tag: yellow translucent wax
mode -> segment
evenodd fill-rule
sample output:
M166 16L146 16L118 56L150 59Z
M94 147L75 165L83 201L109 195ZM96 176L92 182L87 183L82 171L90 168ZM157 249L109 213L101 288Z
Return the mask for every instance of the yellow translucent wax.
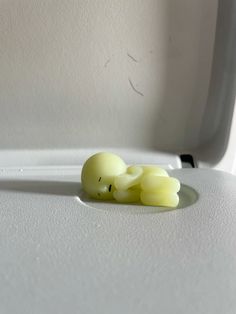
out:
M140 184L140 183L142 179L145 174L152 174L152 175L168 177L168 173L163 169L159 167L155 166L131 166L127 168L127 172L124 174L120 175L116 177L114 182L116 190L124 190L128 189L133 186Z
M117 202L126 203L131 203L140 201L145 205L157 206L176 207L179 201L178 191L180 190L180 184L178 180L169 176L165 170L156 166L140 165L127 167L123 160L117 155L110 153L98 153L89 158L85 163L82 170L81 180L83 189L87 192L87 194L96 199L105 200L115 199Z
M145 191L155 191L158 193L159 190L165 190L171 193L177 193L180 189L180 182L176 179L172 177L167 177L157 176L150 174L143 176L141 183L141 189Z
M134 186L140 183L141 178L143 174L143 170L141 166L131 166L127 168L127 172L124 174L117 176L114 181L115 187L118 190L126 190L133 186Z
M123 160L118 156L114 154L110 153L101 152L96 154L92 156L87 160L83 166L82 170L81 179L82 186L85 192L90 196L94 198L99 199L106 200L113 199L114 185L114 178L117 176L126 172L127 167Z
M167 191L152 192L146 191L142 191L140 195L141 202L145 205L158 206L171 207L175 207L178 205L179 201L179 197L177 193L171 193Z
M145 175L148 174L152 174L154 175L167 177L169 176L166 170L164 170L164 169L157 166L151 165L144 165L142 166L141 166L143 170L143 174Z
M140 190L136 189L128 189L126 190L115 190L113 194L114 197L117 202L124 203L129 203L138 202L140 199Z

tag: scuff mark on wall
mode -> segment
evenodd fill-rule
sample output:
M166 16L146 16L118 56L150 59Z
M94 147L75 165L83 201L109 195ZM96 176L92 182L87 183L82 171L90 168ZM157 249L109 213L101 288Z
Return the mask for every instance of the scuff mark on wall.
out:
M136 89L132 82L130 78L128 78L131 88L138 94L141 96L144 96L144 94Z
M133 61L137 63L138 63L138 60L131 55L132 54L127 53L127 56Z
M104 67L105 69L110 62L112 60L110 58L105 62Z

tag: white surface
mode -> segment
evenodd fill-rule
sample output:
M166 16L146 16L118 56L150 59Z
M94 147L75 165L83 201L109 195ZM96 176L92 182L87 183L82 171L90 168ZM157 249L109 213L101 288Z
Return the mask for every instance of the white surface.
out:
M67 166L72 167L77 167L82 164L92 155L98 152L106 151L114 153L120 156L128 164L152 164L159 165L165 168L180 168L182 167L180 159L178 156L171 154L148 150L147 151L131 149L103 148L92 148L94 149L60 150L37 150L31 151L27 150L23 151L14 150L6 151L2 151L0 155L0 171L5 171L13 169L19 170L37 166L38 171L42 170L42 167L54 166L55 167L59 166L63 167Z
M31 0L0 1L0 149L41 149L95 147L154 148L182 152L199 145L202 139L199 135L207 98L211 68L218 0L121 0L117 1L105 0L74 1L56 0L43 1ZM137 90L141 92L144 96L135 92L130 83L129 78ZM137 59L136 63L130 56Z
M37 170L31 172L31 176L26 176L20 172L15 173L14 178L1 174L0 191L0 312L5 314L95 313L137 313L183 313L234 314L236 310L236 193L236 178L229 174L207 170L175 170L172 174L179 178L181 182L194 188L199 194L199 200L190 207L163 213L155 213L151 207L128 206L104 204L103 209L96 209L96 203L83 204L78 197L79 172L68 173L59 169L55 174L55 169L37 177Z
M213 167L218 170L221 170L226 171L235 175L236 175L236 120L236 104L235 107L232 117L231 125L227 127L229 127L230 131L229 132L229 136L226 143L226 147L223 149L224 151L220 159L219 159L214 162L210 161L213 159L212 156L215 152L219 150L219 148L212 147L211 145L204 150L203 150L198 154L202 157L204 155L203 161L198 161L198 166L202 168L209 168ZM223 140L219 139L217 144L222 148Z
M214 52L214 56L212 68L211 82L208 95L208 99L201 130L200 136L204 143L196 149L193 153L195 157L199 162L200 166L213 167L235 173L236 151L235 139L236 129L236 44L236 1L228 1L220 0L218 8L217 27Z

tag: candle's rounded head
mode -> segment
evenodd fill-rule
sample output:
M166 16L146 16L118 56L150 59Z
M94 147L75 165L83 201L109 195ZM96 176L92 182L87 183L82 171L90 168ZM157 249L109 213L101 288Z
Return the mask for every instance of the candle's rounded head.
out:
M97 199L106 200L113 199L114 185L114 181L115 177L126 172L127 167L123 160L117 155L110 153L102 152L94 155L89 158L84 164L82 170L81 178L82 186L85 192L90 196Z

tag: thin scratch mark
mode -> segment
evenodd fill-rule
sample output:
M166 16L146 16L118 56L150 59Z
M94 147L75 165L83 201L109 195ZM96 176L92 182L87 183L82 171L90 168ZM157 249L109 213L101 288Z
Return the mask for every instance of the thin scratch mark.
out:
M135 92L141 96L144 96L144 94L136 89L132 82L130 78L128 78L130 84L132 88Z
M109 63L110 63L111 59L109 59L105 62L104 67L105 69Z
M128 53L127 52L127 56L133 60L134 62L138 63L138 60Z

